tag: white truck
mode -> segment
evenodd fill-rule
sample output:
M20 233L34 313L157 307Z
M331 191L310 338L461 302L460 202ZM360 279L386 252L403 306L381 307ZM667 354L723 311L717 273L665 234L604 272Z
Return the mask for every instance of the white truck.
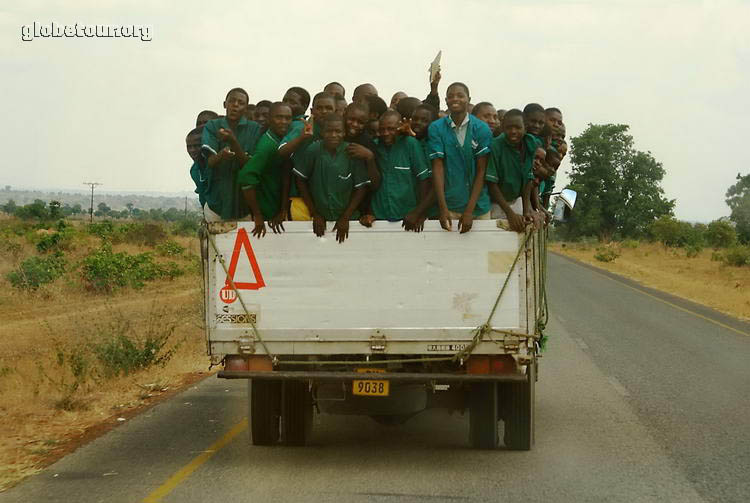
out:
M304 445L311 432L313 412L368 415L381 423L398 424L428 408L442 407L470 414L470 444L477 448L495 448L500 442L499 420L504 422L504 443L508 449L529 450L534 442L534 399L538 368L540 329L545 320L544 269L546 258L546 230L528 230L524 235L502 229L498 221L475 221L470 233L445 232L436 221L427 221L423 233L405 232L399 222L377 222L369 229L353 223L345 243L338 243L330 225L324 237L315 237L310 222L286 222L286 233L252 237L253 222L224 222L208 224L201 230L208 353L213 365L223 365L219 378L248 379L249 420L252 442L257 445Z

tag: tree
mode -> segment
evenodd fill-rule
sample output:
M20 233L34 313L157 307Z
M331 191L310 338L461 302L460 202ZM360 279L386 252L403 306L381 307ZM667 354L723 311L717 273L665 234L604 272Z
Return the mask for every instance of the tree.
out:
M729 188L726 194L726 204L730 207L731 211L730 219L735 223L737 235L740 241L744 243L750 243L750 174L743 176L738 173L736 178L738 182Z
M675 201L666 199L660 185L665 173L663 166L648 152L634 150L632 136L627 133L629 126L620 124L609 124L599 125L589 124L588 128L580 135L572 139L571 160L572 166L570 187L579 193L576 207L569 220L563 227L569 238L595 234L602 240L609 240L617 234L622 237L639 237L645 234L651 223L663 216L671 216Z
M95 216L107 216L111 212L111 208L105 203L101 202L97 205L97 209L94 213Z
M49 210L50 218L55 219L59 218L61 215L61 205L60 201L56 200L52 200L49 204Z
M0 208L4 212L10 215L16 214L15 213L18 207L14 200L10 199L11 200L8 200L6 204L1 207Z

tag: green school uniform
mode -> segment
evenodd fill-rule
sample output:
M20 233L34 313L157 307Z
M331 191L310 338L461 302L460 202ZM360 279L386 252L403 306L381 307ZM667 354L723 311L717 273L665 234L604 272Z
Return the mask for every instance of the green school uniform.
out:
M254 156L243 166L238 175L238 183L241 188L255 188L260 209L264 219L268 220L274 217L281 209L282 173L281 165L283 160L278 154L278 147L280 140L269 128L258 142Z
M367 174L367 170L363 161L349 158L346 152L347 142L342 142L338 147L333 155L324 148L321 141L316 141L306 149L304 161L293 168L294 174L308 181L314 204L318 213L328 221L336 221L348 206L354 190L371 183ZM360 214L356 211L351 215L351 219L358 219Z
M321 139L321 130L319 124L314 121L312 139L304 142L298 148L291 156L293 165L304 163L304 157L306 149L315 141ZM300 136L304 130L304 116L297 116L290 125L288 132L280 142L278 148L280 148L289 142ZM295 184L293 179L290 188L289 197L301 197Z
M206 177L205 200L209 208L225 220L232 220L244 217L250 212L240 193L239 186L237 182L237 173L242 167L236 158L224 161L212 168L205 168ZM206 159L211 154L216 154L229 144L219 139L218 133L219 129L230 129L228 122L224 116L210 121L205 125L202 135L202 145L201 149ZM256 144L261 134L261 128L259 124L241 117L234 132L239 144L248 155L252 155L255 151Z
M480 157L488 155L492 137L490 129L484 122L472 115L467 115L468 122L464 142L461 146L454 130L453 122L450 116L434 121L428 126L428 140L429 156L431 160L442 158L444 165L444 183L446 204L449 210L458 213L463 213L469 200L476 174L476 160ZM490 200L486 186L483 186L473 212L473 216L480 216L490 211Z
M541 146L541 141L528 134L524 135L522 141L524 142L523 153L508 143L504 133L493 140L490 146L491 151L485 176L485 181L497 183L506 201L511 202L521 196L522 189L529 180L533 179L533 159L536 148Z
M431 176L422 145L415 138L408 136L398 136L393 146L387 146L379 142L376 146L377 163L382 177L381 185L372 198L372 207L376 219L394 221L401 220L418 205L418 180L424 180Z

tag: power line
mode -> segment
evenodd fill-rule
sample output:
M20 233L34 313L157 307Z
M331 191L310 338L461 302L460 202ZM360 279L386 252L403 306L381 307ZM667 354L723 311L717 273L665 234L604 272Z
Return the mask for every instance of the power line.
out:
M91 187L90 212L89 210L90 216L90 222L93 222L93 209L94 191L95 187L99 186L104 184L97 182L83 182L84 185L88 185Z

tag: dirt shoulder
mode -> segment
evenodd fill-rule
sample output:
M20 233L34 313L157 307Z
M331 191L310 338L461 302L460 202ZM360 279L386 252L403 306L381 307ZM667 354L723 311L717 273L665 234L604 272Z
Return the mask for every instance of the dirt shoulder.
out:
M642 284L712 308L745 321L750 321L750 267L732 267L712 259L713 251L709 249L701 251L696 257L687 257L684 250L675 248L667 248L660 244L646 243L630 243L630 247L613 244L620 256L610 262L603 262L596 259L597 249L600 245L581 243L566 243L556 242L549 245L550 250L576 259L588 264L623 276Z

